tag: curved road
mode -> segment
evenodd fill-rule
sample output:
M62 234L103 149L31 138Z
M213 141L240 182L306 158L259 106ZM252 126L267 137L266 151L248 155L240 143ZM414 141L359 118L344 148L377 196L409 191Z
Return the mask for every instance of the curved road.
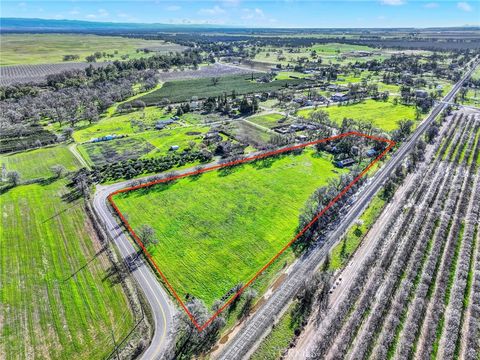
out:
M144 261L142 256L136 257L137 251L134 247L126 234L124 234L122 227L118 225L115 216L111 213L106 201L109 194L114 191L122 188L126 186L129 182L121 182L105 187L98 187L94 197L93 205L97 213L104 221L109 232L123 259L134 259L135 264L130 261L130 266L135 265L132 274L142 289L149 304L153 315L154 323L154 335L149 346L144 352L140 358L146 360L159 359L168 345L175 309L168 295L163 288L155 275Z

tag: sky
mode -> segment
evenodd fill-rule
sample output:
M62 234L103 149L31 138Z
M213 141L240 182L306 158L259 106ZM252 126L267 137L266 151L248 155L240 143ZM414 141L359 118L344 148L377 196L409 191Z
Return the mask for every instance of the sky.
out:
M100 1L78 0L23 0L17 1L3 0L0 10L1 17L41 18L46 19L69 19L93 21L178 24L209 24L257 27L311 27L315 28L362 27L423 27L480 25L480 0L471 1L427 0L345 0L341 1L307 0L258 0L178 1L106 0Z

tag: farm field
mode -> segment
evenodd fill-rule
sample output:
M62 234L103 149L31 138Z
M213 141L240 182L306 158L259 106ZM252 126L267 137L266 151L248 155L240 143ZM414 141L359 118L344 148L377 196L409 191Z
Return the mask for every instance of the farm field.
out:
M318 58L321 58L323 63L338 63L345 64L349 62L361 61L359 62L375 59L382 59L389 56L388 54L376 55L361 57L351 56L351 54L344 54L353 51L370 51L378 53L378 50L367 46L361 45L334 43L327 44L316 44L310 47L305 47L298 49L301 51L290 51L288 47L263 47L260 52L255 55L255 60L260 62L286 65L294 63L299 58L304 57L311 58L312 51L316 52ZM284 59L278 59L278 51L283 52L279 55L284 57Z
M303 82L301 79L275 80L269 83L259 83L251 80L251 76L255 78L259 76L257 73L252 75L236 75L220 77L217 84L213 83L212 78L195 79L189 80L168 81L159 89L139 98L148 105L153 105L162 101L162 99L168 99L171 103L188 101L195 97L202 99L225 94L230 95L234 89L237 95L241 95L255 92L274 91L286 87L284 86L299 84Z
M54 175L51 170L51 166L60 165L64 166L67 171L72 171L78 168L78 163L66 146L60 145L61 146L56 146L27 151L19 153L0 155L0 164L5 164L7 171L19 171L22 180L30 180L40 178L48 178Z
M77 142L81 143L89 141L94 138L102 137L110 134L123 135L131 135L152 129L154 126L156 121L169 119L173 114L166 113L164 110L154 107L148 107L143 110L134 111L123 114L114 112L111 114L107 114L98 122L75 131L72 138Z
M0 231L0 299L1 303L0 352L5 359L27 358L88 359L107 356L113 349L112 337L103 335L113 333L116 339L121 339L132 329L134 322L127 299L120 285L109 278L110 262L83 210L83 199L65 202L62 197L67 191L65 178L45 184L20 185L0 195L0 205L2 212ZM70 165L70 169L79 167L72 154L69 158L64 147L59 147L25 153L12 156L11 162L24 177L48 176L49 159L45 154L50 154L55 161L61 160L63 165ZM35 160L40 170L34 173L31 168ZM42 164L42 157L48 163Z
M415 120L415 108L412 106L408 106L400 104L395 105L390 101L385 102L368 99L360 103L350 105L346 105L323 107L321 109L326 111L329 115L331 120L335 121L339 125L345 117L357 120L362 120L371 122L376 127L386 131L391 131L397 128L397 123L399 120L406 119ZM301 109L297 111L297 115L304 117L308 117L315 109L307 108L309 109Z
M310 350L318 358L328 358L333 355L342 358L362 358L371 353L375 359L413 358L428 359L444 358L453 359L477 359L480 352L480 344L478 334L480 295L480 234L478 220L480 213L479 141L480 119L479 114L467 111L456 113L447 119L436 142L428 148L426 164L417 171L403 190L405 195L396 200L395 208L385 221L385 225L371 249L360 258L349 286L331 296L336 299L335 309L322 320L314 337L314 344Z
M25 84L29 83L44 84L48 75L52 75L66 71L79 70L83 70L90 66L97 68L104 66L104 63L92 63L68 62L66 63L44 64L29 64L5 66L0 66L0 85L5 86L15 84Z
M268 128L272 128L288 122L287 121L283 122L280 121L285 118L285 116L281 114L275 113L271 113L269 114L249 117L248 120L249 121Z
M160 131L154 130L146 131L123 138L103 142L93 143L85 143L78 145L78 149L87 162L93 165L100 166L112 162L145 157L153 157L165 155L170 152L170 147L175 145L179 146L179 153L189 147L192 143L197 144L201 142L205 133L209 131L209 127L201 126L176 126L178 127L167 128Z
M148 40L107 36L72 34L1 34L2 52L2 57L0 61L0 65L40 64L55 63L63 63L63 55L78 55L79 59L75 61L85 61L85 57L96 52L105 52L115 55L104 60L102 59L98 61L107 61L120 60L122 56L128 56L129 59L137 58L147 56L143 52L137 53L135 49L146 48L154 48L161 52L180 51L184 48L178 45L166 43L158 40Z
M175 182L115 195L114 200L121 212L127 216L132 227L138 230L141 225L151 225L158 236L159 243L148 247L155 260L181 298L188 294L202 300L209 306L222 297L238 283L245 283L295 235L300 211L311 193L338 175L329 159L317 156L313 150L306 150L300 155L285 155L279 158L271 158L228 169L205 173L197 177L184 178Z

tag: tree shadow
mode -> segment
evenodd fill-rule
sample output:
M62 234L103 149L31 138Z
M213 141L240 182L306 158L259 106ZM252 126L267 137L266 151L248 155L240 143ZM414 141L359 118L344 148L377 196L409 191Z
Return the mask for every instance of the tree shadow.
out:
M244 168L244 164L242 163L240 164L238 164L226 166L219 169L218 170L218 176L223 177L227 176L236 172L237 172L243 168Z
M61 214L81 204L82 203L76 203L57 212L55 214L48 218L43 221L43 223L45 223L57 217Z
M107 247L105 246L103 246L94 256L83 265L75 271L68 277L63 280L63 282L65 282L69 280L84 269L97 258L106 251Z

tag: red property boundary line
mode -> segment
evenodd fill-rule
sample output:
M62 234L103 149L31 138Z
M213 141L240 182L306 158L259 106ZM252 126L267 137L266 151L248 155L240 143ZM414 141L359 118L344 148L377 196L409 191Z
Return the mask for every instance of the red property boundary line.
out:
M147 183L122 189L115 191L108 195L108 200L115 211L132 237L161 277L168 288L194 324L198 331L202 331L237 297L267 268L287 249L302 235L332 206L357 182L371 169L373 165L383 157L395 146L395 142L391 140L361 133L354 131L349 132L326 138L259 154L254 156L233 161L222 164L213 165L208 167L167 178L155 180ZM231 296L204 324L200 325L195 319L177 293L158 266L138 236L118 208L113 200L113 196L119 194L182 178L230 166L255 160L321 143L339 139L353 135L388 143L387 148L379 155L351 182L333 199L293 238L266 264L236 293Z

